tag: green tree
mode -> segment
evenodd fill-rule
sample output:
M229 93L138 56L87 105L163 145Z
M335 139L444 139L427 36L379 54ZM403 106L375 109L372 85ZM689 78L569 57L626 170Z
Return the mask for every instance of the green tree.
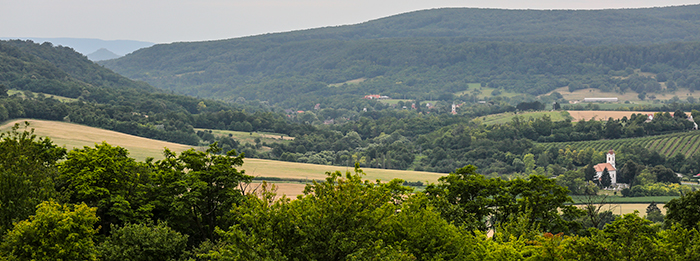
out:
M571 219L582 214L576 207L565 205L572 202L567 189L556 184L555 180L534 174L527 179L516 179L508 181L504 181L499 178L487 179L482 175L476 173L476 167L469 165L439 179L438 185L430 184L425 191L430 201L446 220L469 230L487 230L486 218L492 216L494 222L491 226L510 221L520 213L529 213L528 220L534 227L538 226L548 231L567 231L574 228L575 224L565 221L565 217Z
M179 260L184 253L187 246L187 235L183 235L171 229L164 223L156 224L126 224L122 227L113 227L109 236L98 247L101 260L110 261L132 260L136 261L141 260L161 260L165 261L172 260Z
M655 176L656 176L656 181L658 182L673 183L681 184L680 179L675 173L673 170L662 165L658 165L650 169L651 173Z
M700 228L700 211L696 211L700 208L700 191L695 191L669 201L664 207L667 208L666 220L667 226L677 223L687 229Z
M651 202L647 208L646 209L646 218L651 221L654 222L663 222L664 220L664 216L659 208L655 202Z
M243 164L244 154L239 155L233 150L229 151L224 155L218 155L222 151L215 142L205 151L198 151L191 149L183 152L178 156L166 149L164 153L166 158L151 165L154 170L153 178L155 186L153 192L155 199L152 203L158 212L162 212L156 216L165 218L172 227L179 231L190 235L195 242L200 242L208 239L213 241L216 235L214 232L216 227L227 227L233 224L227 216L234 205L244 199L243 195L238 186L249 181L253 178L235 168Z
M620 260L669 260L670 256L659 244L657 237L658 228L651 226L651 221L642 218L638 216L638 210L633 213L624 215L605 227L602 232L605 238L609 240L609 250Z
M0 85L0 97L7 97L8 95L7 90L8 92L8 90L5 85L1 84Z
M97 211L103 231L107 232L111 224L122 224L126 222L140 222L150 217L153 207L146 198L149 170L145 164L137 162L132 158L128 157L128 151L120 147L114 147L104 142L100 144L96 144L94 148L86 147L70 151L65 160L58 165L60 176L62 191L69 196L69 202L74 203L84 202L90 206L97 207Z
M93 241L93 237L96 232L94 226L98 219L95 213L95 208L91 208L84 204L72 206L66 205L60 205L54 202L48 201L39 204L35 215L26 220L16 223L13 228L4 238L0 246L0 256L8 257L8 260L98 260L96 248Z
M421 194L411 195L411 189L401 186L402 180L393 180L387 183L362 181L363 173L356 164L355 172L343 175L339 172L329 173L325 182L308 184L303 195L292 201L286 198L277 199L273 189L265 182L257 195L248 195L247 200L241 204L233 212L240 217L240 223L231 227L228 231L220 231L226 246L207 255L209 257L229 257L233 259L257 260L398 260L453 259L467 255L476 241L474 237L465 233L442 218L428 203L428 198Z
M606 188L610 186L612 181L611 178L609 171L608 171L606 167L601 174L601 176L600 185L604 188Z
M472 165L468 165L455 171L444 177L439 178L439 184L431 184L426 187L425 191L431 202L441 214L443 218L459 226L464 226L469 230L487 230L486 222L486 218L494 214L497 198L493 196L498 194L502 191L505 182L499 178L493 179L487 179L482 175L476 173L476 167Z
M536 165L535 162L534 155L530 153L523 155L523 161L525 165L525 173L529 175L530 174L534 171Z
M591 181L595 179L596 173L595 169L593 168L593 164L589 163L584 170L584 177L585 181Z
M26 219L35 212L37 205L43 201L59 197L54 188L57 173L55 169L56 163L65 156L66 150L57 146L48 138L38 138L33 133L33 129L29 131L25 130L29 124L25 122L23 132L19 132L20 124L15 124L10 131L0 134L0 236L10 229L13 223Z

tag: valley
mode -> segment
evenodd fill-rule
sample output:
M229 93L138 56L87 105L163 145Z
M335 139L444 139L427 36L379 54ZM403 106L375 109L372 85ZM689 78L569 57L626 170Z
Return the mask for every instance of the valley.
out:
M0 239L0 256L15 260L376 260L700 260L699 206L700 136L695 120L700 116L700 5L646 8L586 10L514 10L479 8L442 8L414 11L354 24L195 42L182 41L147 45L125 56L105 50L86 56L57 43L16 40L0 41ZM13 125L29 123L13 132Z

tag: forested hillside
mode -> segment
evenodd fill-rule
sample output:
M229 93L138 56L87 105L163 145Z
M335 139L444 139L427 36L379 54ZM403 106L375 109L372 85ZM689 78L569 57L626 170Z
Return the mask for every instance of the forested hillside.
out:
M143 80L157 87L188 95L235 101L239 98L266 101L287 108L308 109L318 102L336 108L341 100L371 94L381 94L396 98L424 99L467 100L471 98L463 93L469 83L477 83L511 92L538 95L566 86L573 90L590 87L612 92L655 93L663 90L659 82L666 83L673 88L700 89L699 71L700 45L693 42L700 27L697 16L699 5L667 8L590 11L550 11L451 9L427 10L385 18L357 25L283 33L216 41L159 45L138 51L120 59L102 62L105 66L133 79ZM662 75L658 77L640 76L632 73L634 69ZM341 84L355 79L355 84Z
M251 103L234 107L224 103L165 93L143 82L134 81L113 72L90 61L84 56L66 47L54 47L50 43L36 44L30 41L0 41L0 121L23 117L54 120L61 120L93 126L151 138L193 145L198 145L201 139L194 133L194 128L216 128L248 131L261 130L273 131L290 135L305 131L304 127L299 124L291 124L283 116L270 112L268 108L262 104ZM64 103L52 98L51 94L75 99ZM8 96L7 89L23 90L25 94ZM228 141L229 149L235 148L235 142Z

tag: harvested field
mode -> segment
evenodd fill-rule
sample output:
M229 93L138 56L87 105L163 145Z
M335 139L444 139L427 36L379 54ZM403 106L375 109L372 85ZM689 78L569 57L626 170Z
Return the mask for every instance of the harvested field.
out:
M625 116L629 119L632 114L652 114L657 112L637 111L575 111L571 110L567 111L574 119L574 121L579 121L583 119L590 120L594 118L597 120L606 120L611 117L614 119L620 119ZM691 115L687 111L686 114Z
M148 157L152 157L161 160L163 151L166 147L178 153L194 147L193 146L174 143L150 139L108 130L101 129L82 125L64 122L29 119L18 119L3 123L0 127L0 132L5 132L11 129L14 124L18 122L22 127L24 120L30 123L29 128L34 129L34 133L39 137L49 137L54 143L67 149L80 148L87 146L93 147L96 143L100 143L104 141L114 146L118 146L126 148L130 152L130 156L139 161L143 161ZM21 127L19 131L25 130Z
M643 217L646 215L646 209L650 204L616 204L612 203L614 204L603 206L600 211L607 211L609 210L613 212L613 214L619 215L632 213L636 210L639 211L639 215ZM666 204L658 203L657 206L665 216L666 212L666 209L662 207ZM584 205L576 205L581 209Z
M275 183L273 182L276 187L277 198L281 198L284 194L287 198L295 199L297 195L302 195L304 189L306 185L305 183ZM262 183L255 181L249 185L248 191L252 191L254 189L259 189Z
M323 180L327 177L324 172L342 171L343 175L346 171L352 172L354 169L350 167L334 166L330 165L321 165L302 163L280 161L260 159L249 158L244 160L244 164L241 169L245 170L247 175L258 177L269 177L293 179ZM367 168L362 168L366 175L364 179L373 180L381 180L385 182L395 178L399 178L408 181L412 181L431 182L436 183L438 178L447 175L442 173L385 169Z

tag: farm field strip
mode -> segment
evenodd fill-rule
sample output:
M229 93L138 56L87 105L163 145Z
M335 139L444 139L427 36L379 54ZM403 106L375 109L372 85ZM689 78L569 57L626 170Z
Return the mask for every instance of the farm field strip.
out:
M613 140L603 140L589 141L567 142L539 143L547 149L554 147L563 148L570 146L575 150L590 148L597 151L618 150L624 147L635 146L635 145L649 149L667 157L671 157L678 153L682 153L688 157L692 156L700 152L700 132L696 131L686 132L644 137L640 138L628 138Z

